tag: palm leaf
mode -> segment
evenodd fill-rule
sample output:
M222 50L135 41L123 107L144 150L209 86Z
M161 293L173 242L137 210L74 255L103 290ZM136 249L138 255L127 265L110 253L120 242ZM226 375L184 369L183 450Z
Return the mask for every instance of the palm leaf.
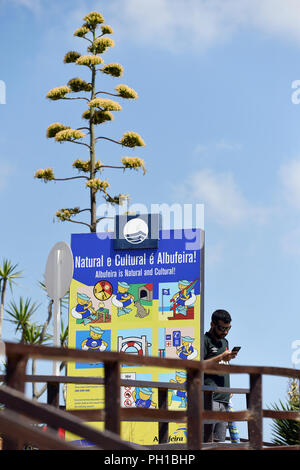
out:
M16 271L18 264L12 264L12 262L8 259L3 259L2 267L1 265L0 268L0 280L8 282L11 290L12 290L12 286L15 282L15 279L22 277L22 271Z
M31 318L38 308L39 306L34 302L33 304L30 298L22 299L24 298L20 296L19 303L16 303L13 299L5 310L7 314L8 314L10 318L8 321L16 325L16 332L20 330L24 330L31 325Z
M279 445L299 445L299 437L300 423L294 420L282 419L273 419L272 427L272 431L273 437L272 442ZM272 409L275 411L299 411L299 405L295 405L288 402L285 404L280 400L279 405L275 404L272 405Z

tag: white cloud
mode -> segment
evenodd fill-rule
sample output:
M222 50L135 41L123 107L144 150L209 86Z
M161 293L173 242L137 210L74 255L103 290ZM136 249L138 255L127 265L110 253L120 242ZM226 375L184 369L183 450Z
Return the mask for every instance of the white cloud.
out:
M270 214L270 210L263 207L256 207L248 202L238 187L231 172L216 173L209 169L203 169L191 175L177 191L180 190L182 197L188 197L200 203L204 203L206 217L213 217L219 224L226 225L239 224L248 222L263 223L267 220Z
M150 0L128 0L120 3L120 26L122 29L122 22L126 29L127 34L128 23L131 24L130 31L138 38L161 48L176 51L181 51L191 47L195 47L203 49L231 35L236 26L239 21L237 11L235 15L228 15L228 8L229 4L236 3L229 0L228 6L224 9L224 0L211 0L210 2L199 0Z
M279 168L279 175L282 187L282 191L284 199L294 207L300 210L300 159L294 159L283 165Z
M133 34L136 40L143 41L176 52L181 52L189 48L195 48L199 51L229 39L236 33L242 29L253 28L274 35L294 40L300 45L300 0L165 0L127 0L115 2L118 7L115 11L119 24L120 29L126 29L125 34Z
M239 31L249 28L259 30L272 35L295 41L300 45L300 0L137 0L111 0L104 6L102 0L74 0L72 8L68 14L75 16L77 11L85 13L91 10L98 10L106 16L110 16L109 23L113 25L116 32L121 33L125 37L170 51L182 53L190 48L200 51L228 40ZM2 0L2 5L11 5L25 7L36 14L48 14L49 8L54 8L58 12L65 9L64 3L57 0Z

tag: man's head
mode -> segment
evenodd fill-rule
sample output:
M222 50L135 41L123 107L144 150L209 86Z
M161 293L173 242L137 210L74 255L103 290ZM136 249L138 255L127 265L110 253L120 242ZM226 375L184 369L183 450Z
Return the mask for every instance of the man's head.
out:
M211 318L211 333L218 339L225 338L225 337L228 333L231 327L231 317L229 313L225 310L221 309L217 309L219 310L214 311Z

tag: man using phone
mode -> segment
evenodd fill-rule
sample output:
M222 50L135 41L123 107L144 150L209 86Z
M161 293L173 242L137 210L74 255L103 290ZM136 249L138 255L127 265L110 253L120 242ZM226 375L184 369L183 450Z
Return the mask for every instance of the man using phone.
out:
M204 352L203 359L207 362L226 364L232 359L236 357L238 351L229 350L229 344L226 337L231 328L231 316L226 310L218 309L212 315L211 319L210 330L204 334ZM204 441L207 442L213 440L217 442L225 442L227 423L222 421L204 426ZM230 387L230 383L229 374L204 374L204 384L209 386L220 387ZM212 411L228 411L228 407L231 394L222 392L214 392L212 399ZM204 392L205 405L207 405L208 394Z

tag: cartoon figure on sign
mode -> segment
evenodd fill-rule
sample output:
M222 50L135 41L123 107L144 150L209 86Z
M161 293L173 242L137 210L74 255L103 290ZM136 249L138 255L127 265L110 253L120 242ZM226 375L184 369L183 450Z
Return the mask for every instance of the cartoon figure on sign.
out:
M179 406L179 408L185 408L187 405L187 393L185 389L181 390L178 390L174 391L176 397L180 398L181 402ZM187 378L186 372L176 372L175 376L175 380L171 379L170 382L175 383L177 383L186 386L186 382ZM171 405L172 401L173 391L171 391L171 399L169 402L169 406Z
M152 393L152 388L142 387L141 388L137 388L133 391L132 396L134 400L136 408L137 407L141 407L145 408L156 407L156 403L152 401L152 397L153 391Z
M81 343L81 348L84 350L101 351L101 352L106 350L108 346L108 344L104 341L101 338L104 332L105 331L98 327L91 326L90 329L90 336Z
M73 308L71 312L72 316L77 319L82 320L84 324L85 325L89 323L97 318L95 314L94 310L92 307L92 302L90 298L86 294L82 293L78 293L77 296L77 303L76 307Z
M196 295L191 291L197 281L191 282L186 280L182 280L178 282L179 291L172 297L171 302L173 302L173 306L171 308L181 314L185 316L187 315L187 308L193 306L196 300Z
M125 315L123 314L128 314L132 309L128 306L133 306L134 298L134 296L128 292L130 286L128 283L119 281L118 284L118 291L114 298L113 296L112 302L118 309L118 316Z
M182 345L176 349L176 353L180 359L185 359L190 360L194 359L197 355L197 351L192 345L195 339L190 337L191 336L185 336L181 338L182 341Z

